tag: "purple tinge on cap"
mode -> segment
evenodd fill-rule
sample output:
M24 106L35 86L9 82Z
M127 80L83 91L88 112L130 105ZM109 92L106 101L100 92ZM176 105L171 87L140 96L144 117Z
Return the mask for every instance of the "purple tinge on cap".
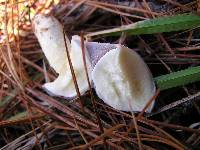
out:
M117 47L117 45L115 44L106 43L90 42L86 42L86 47L91 63L93 69L94 67L98 61L99 61L102 56L103 56L108 52L113 49L116 49Z

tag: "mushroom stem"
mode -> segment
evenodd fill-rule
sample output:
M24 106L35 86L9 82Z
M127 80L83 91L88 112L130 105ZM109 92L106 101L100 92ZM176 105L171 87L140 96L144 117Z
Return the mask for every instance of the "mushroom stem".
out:
M44 89L48 91L51 94L57 96L62 96L68 98L72 98L76 96L77 94L74 85L73 79L71 74L67 56L65 44L64 39L63 30L62 26L55 17L51 16L47 16L40 14L39 14L34 17L33 24L34 32L46 57L50 65L59 75L56 80L46 83L43 85ZM82 59L80 37L76 36L73 36L71 41L71 45L70 56L78 85L80 93L82 94L86 92L87 91L89 87L87 81L86 75L84 72L84 65ZM91 73L90 68L90 62L86 56L86 62L88 66L88 70L90 76Z

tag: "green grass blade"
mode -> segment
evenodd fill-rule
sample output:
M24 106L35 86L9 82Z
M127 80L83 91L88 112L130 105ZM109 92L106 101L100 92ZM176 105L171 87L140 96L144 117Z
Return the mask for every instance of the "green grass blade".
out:
M7 121L11 121L19 119L24 118L28 116L28 112L26 111L22 112L20 112L16 114L15 115L10 117L10 118L7 119Z
M157 87L161 90L163 90L179 86L183 86L189 84L189 83L193 83L199 81L200 81L200 66L196 66L198 67L191 67L187 69L175 72L165 75L160 76L155 78L154 79L157 85Z
M154 19L151 19L137 22L137 23L126 25L117 28L91 33L86 35L86 37L99 36L97 35L112 36L120 35L122 31L123 32L127 33L129 35L134 35L149 34L167 32L177 31L195 28L199 26L200 26L200 16L194 14L188 13L190 14L183 14L172 16L167 16Z

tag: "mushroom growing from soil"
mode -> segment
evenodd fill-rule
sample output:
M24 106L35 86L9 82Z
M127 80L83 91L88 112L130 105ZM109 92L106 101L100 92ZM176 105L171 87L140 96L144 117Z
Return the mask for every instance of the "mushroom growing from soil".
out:
M89 77L93 82L97 95L107 104L116 109L126 111L142 111L145 106L155 93L155 85L150 71L148 67L140 56L132 50L119 44L102 43L94 42L88 42L84 42L85 47L86 61ZM74 85L68 62L62 26L54 17L41 15L39 14L34 18L33 25L35 34L50 65L59 75L55 81L49 83L45 83L43 87L52 94L58 96L63 96L69 98L71 98L77 95ZM81 40L79 36L72 36L70 55L73 67L81 95L89 89L89 88L82 58ZM153 109L154 101L146 111L149 112Z
M72 98L76 96L77 95L74 84L69 65L67 55L64 38L63 32L63 28L62 26L55 17L51 16L47 16L40 14L39 14L34 17L33 24L34 32L47 59L50 65L59 75L53 82L46 83L42 86L52 95L58 96L62 96L68 98ZM82 51L81 46L80 37L74 35L71 41L71 46L70 55L72 63L79 89L80 93L82 94L87 91L89 87L88 85L83 63L82 56ZM90 71L90 63L86 56L86 62L88 66L89 75L91 74Z

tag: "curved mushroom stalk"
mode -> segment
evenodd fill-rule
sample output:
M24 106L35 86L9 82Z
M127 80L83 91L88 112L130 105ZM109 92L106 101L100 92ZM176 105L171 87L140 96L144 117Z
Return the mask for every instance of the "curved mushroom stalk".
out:
M51 67L59 74L58 78L54 81L53 82L45 83L43 86L47 91L53 95L59 96L63 96L67 98L71 98L77 95L74 84L70 69L68 62L64 38L62 25L52 16L47 16L40 14L39 14L34 17L33 24L34 32L47 59ZM80 93L82 94L86 91L87 91L89 87L88 85L83 63L82 56L82 51L79 37L76 36L72 38L70 55L73 67L76 77L79 88ZM89 65L88 70L90 73L90 63L87 57L86 56L86 60L88 67Z
M142 59L137 53L130 49L120 45L117 45L117 47L111 50L104 55L97 63L94 68L92 72L92 78L97 94L104 102L118 110L129 111L142 111L155 92L155 87L152 76L147 66ZM150 112L154 104L152 103L150 108L145 111Z

